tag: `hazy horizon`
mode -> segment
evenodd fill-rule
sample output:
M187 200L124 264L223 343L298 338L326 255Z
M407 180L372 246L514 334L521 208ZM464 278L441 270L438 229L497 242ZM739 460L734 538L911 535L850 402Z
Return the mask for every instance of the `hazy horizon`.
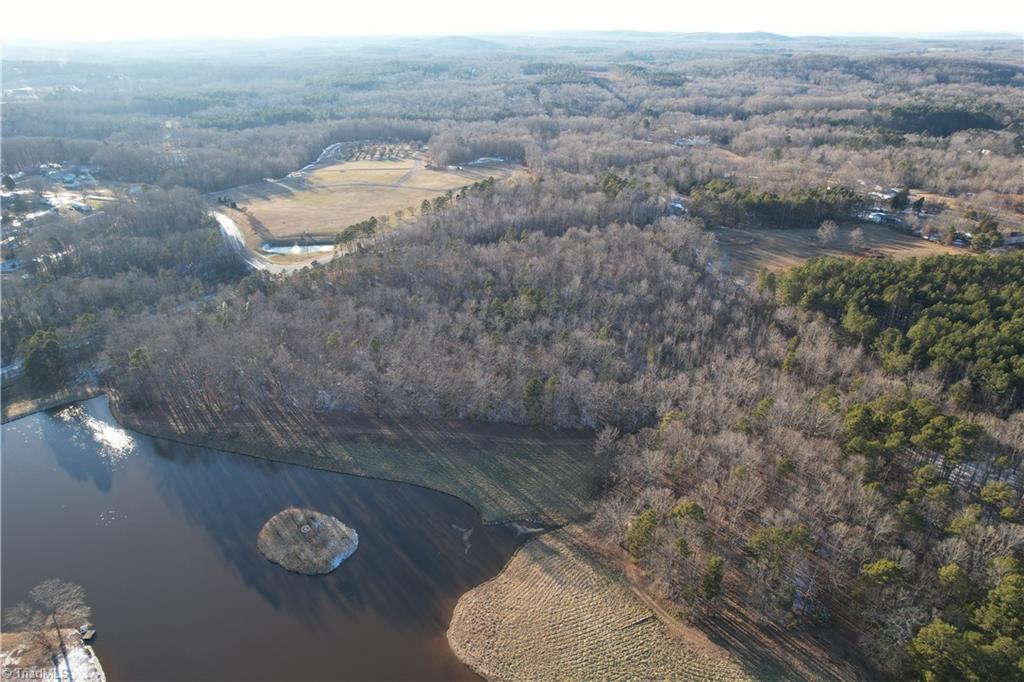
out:
M745 2L690 8L673 7L658 0L642 0L627 6L599 8L577 2L558 4L529 0L510 6L482 8L465 0L443 0L428 4L395 3L346 7L320 1L304 4L302 12L284 13L279 6L235 8L234 3L214 4L190 0L179 2L173 10L139 12L139 5L122 0L96 0L87 10L69 0L57 0L47 4L44 17L37 5L9 3L2 33L3 42L125 42L148 40L296 38L487 36L619 31L655 33L775 33L791 37L899 37L977 34L1022 35L1024 12L1006 0L984 0L941 12L921 3L895 5L877 0L822 12L819 5L808 0L769 5Z

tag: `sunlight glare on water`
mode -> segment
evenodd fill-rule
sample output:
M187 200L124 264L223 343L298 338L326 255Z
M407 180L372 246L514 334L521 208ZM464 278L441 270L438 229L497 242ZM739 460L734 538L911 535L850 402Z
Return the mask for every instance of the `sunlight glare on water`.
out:
M115 425L97 419L86 413L81 406L75 405L63 409L56 415L64 422L80 426L95 442L99 447L99 452L108 462L115 462L123 459L133 452L135 445L134 439L128 432Z

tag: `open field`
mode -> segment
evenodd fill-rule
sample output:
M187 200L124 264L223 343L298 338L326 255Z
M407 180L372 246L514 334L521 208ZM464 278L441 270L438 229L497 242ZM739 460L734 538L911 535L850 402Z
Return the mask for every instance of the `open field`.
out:
M330 240L345 228L374 216L388 216L391 227L400 227L401 221L393 215L400 210L407 215L414 211L418 213L422 202L491 177L501 179L526 172L519 167L508 164L490 164L448 169L427 169L423 154L415 153L405 158L354 160L331 163L295 173L281 180L270 180L234 189L220 195L238 204L248 216L254 240L287 239L307 236L322 240Z
M464 595L456 606L447 637L455 653L472 668L492 682L507 680L751 680L739 662L695 631L683 642L629 589L621 577L594 558L570 528L550 532L525 544L498 576Z
M517 426L440 420L380 418L367 415L313 413L280 406L240 409L219 413L182 406L185 400L173 400L142 412L124 413L114 399L111 406L115 416L129 427L154 436L328 470L417 484L457 496L475 507L487 523L513 519L534 519L555 525L588 517L597 494L597 465L590 434L566 431L552 432Z
M866 256L901 258L919 257L947 253L963 254L970 253L966 249L955 248L932 242L882 226L869 223L850 223L841 226L836 241L828 247L822 247L816 240L816 231L812 229L745 229L719 228L713 230L724 255L736 274L752 278L760 268L777 271L795 266L812 257L825 255L855 256L849 245L852 230L859 227L863 230L867 247Z

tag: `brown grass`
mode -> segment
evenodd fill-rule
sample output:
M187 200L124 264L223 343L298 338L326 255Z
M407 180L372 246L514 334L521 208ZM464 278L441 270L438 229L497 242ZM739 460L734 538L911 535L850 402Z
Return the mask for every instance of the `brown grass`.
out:
M735 273L752 278L760 268L777 271L793 267L812 257L825 255L844 256L878 256L899 259L949 253L964 254L968 251L935 243L879 225L853 223L841 225L837 240L825 249L816 241L816 229L743 229L721 228L712 230ZM867 247L866 254L856 254L849 248L850 234L857 226L863 230Z
M519 167L507 164L483 166L466 166L461 169L427 169L423 155L417 154L408 158L392 160L353 160L326 165L283 180L270 180L234 189L224 195L245 208L250 218L267 229L260 237L284 239L306 235L329 239L348 226L375 216L389 216L395 223L394 212L414 207L418 212L420 203L491 177L501 179L526 172Z
M572 529L566 528L536 538L519 550L500 575L463 596L457 604L448 633L448 641L459 658L491 682L506 680L751 680L740 664L697 632L692 636L703 641L683 641L674 636L668 627L632 592L619 575L599 562L586 548Z
M341 562L355 551L358 545L358 534L335 517L308 509L287 508L270 518L261 529L257 537L257 547L267 559L290 571L311 575L325 574L334 570Z
M22 379L14 384L2 387L2 422L5 423L41 411L88 399L97 396L101 391L95 384L78 385L66 388L41 396L26 379Z

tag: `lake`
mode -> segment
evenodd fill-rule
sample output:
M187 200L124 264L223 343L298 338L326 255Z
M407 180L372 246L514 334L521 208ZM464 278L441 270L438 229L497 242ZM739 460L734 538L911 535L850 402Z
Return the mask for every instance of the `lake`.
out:
M520 542L508 526L483 526L475 510L457 498L411 485L343 475L155 439L121 428L110 414L105 396L67 407L26 417L2 426L2 587L6 607L26 598L29 588L45 578L58 577L84 586L97 633L95 648L110 680L205 679L478 679L451 652L444 636L458 596L498 573ZM335 516L359 532L359 549L332 574L314 577L290 573L265 559L256 548L256 535L268 517L289 506L309 507Z

